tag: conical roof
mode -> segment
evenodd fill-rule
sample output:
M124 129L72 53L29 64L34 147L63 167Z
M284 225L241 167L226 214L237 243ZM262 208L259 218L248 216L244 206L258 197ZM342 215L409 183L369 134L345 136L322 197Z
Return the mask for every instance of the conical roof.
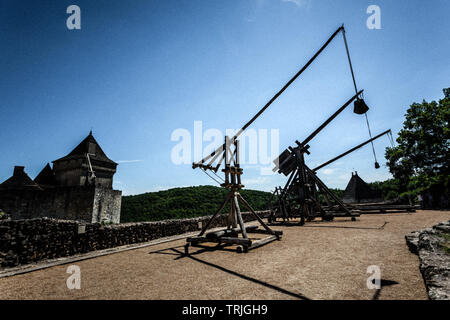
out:
M45 185L49 186L56 185L56 181L54 172L52 168L51 169L50 164L47 163L47 164L42 170L36 177L33 181L40 185Z
M13 176L5 181L0 185L0 189L5 190L42 190L39 185L30 178L25 172L23 166L15 166Z
M76 147L66 156L56 160L52 162L54 163L60 161L68 160L72 159L85 158L89 152L90 159L109 163L117 165L118 164L107 157L103 151L98 143L93 136L91 131L87 137Z
M357 201L364 199L374 199L379 198L379 195L371 189L369 185L365 182L358 176L357 171L353 174L352 172L352 177L349 182L344 192L343 199L353 199Z

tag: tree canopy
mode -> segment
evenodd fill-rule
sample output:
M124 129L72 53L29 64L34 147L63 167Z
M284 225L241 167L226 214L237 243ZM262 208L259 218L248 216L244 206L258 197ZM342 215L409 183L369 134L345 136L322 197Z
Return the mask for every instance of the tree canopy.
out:
M449 160L450 138L449 124L450 112L450 87L443 90L445 95L443 99L431 102L413 103L407 111L401 132L399 132L397 140L398 145L391 148L387 148L385 154L388 166L395 179L397 179L401 189L405 192L411 194L415 194L433 189L439 193L446 192L448 195L449 179Z

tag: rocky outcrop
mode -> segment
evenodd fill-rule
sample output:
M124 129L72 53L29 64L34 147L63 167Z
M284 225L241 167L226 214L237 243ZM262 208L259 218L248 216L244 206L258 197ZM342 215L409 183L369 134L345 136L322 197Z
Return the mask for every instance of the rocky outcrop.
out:
M75 221L61 220L46 218L40 218L21 220L12 220L0 221L0 268L11 267L37 262L43 260L63 257L126 245L151 241L159 238L173 236L197 231L209 221L210 217L199 217L190 219L168 220L153 222L127 223L123 224L103 225L99 223L83 223ZM226 225L226 215L221 215L214 220L209 227L213 228ZM242 213L243 219L246 223L255 219L251 213ZM260 217L267 218L269 211L258 212Z
M405 236L407 244L411 252L415 253L419 256L420 264L420 270L424 279L428 294L430 299L435 300L450 300L450 221L446 221L428 229L413 232Z

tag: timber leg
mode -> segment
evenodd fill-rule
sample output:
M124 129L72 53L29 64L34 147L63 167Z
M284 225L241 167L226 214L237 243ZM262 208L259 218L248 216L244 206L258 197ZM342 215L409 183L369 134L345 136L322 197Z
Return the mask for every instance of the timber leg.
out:
M236 195L235 193L233 200L238 222L242 232L243 238L247 239L248 238L246 230L244 224L239 206L238 200Z
M243 203L257 219L262 226L269 232L272 234L275 234L271 228L265 223L253 209L243 197L239 194L236 194Z
M202 236L206 231L211 223L218 214L222 211L226 204L230 199L231 195L231 191L227 196L225 200L222 204L220 208L216 212L210 219L207 223L203 228L200 233L199 236Z

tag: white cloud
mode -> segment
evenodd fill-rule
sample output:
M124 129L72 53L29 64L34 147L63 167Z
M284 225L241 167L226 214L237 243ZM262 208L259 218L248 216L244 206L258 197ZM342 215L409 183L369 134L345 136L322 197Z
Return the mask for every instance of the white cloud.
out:
M243 179L243 183L246 185L263 185L269 183L270 181L271 180L266 177L257 177L259 178L249 179Z
M325 169L321 172L325 175L330 175L334 173L334 169Z
M133 163L142 162L145 160L121 160L119 161L116 162L120 164L123 163Z
M302 7L307 6L309 8L311 5L311 0L280 0L283 2L290 2L294 4L298 7Z

